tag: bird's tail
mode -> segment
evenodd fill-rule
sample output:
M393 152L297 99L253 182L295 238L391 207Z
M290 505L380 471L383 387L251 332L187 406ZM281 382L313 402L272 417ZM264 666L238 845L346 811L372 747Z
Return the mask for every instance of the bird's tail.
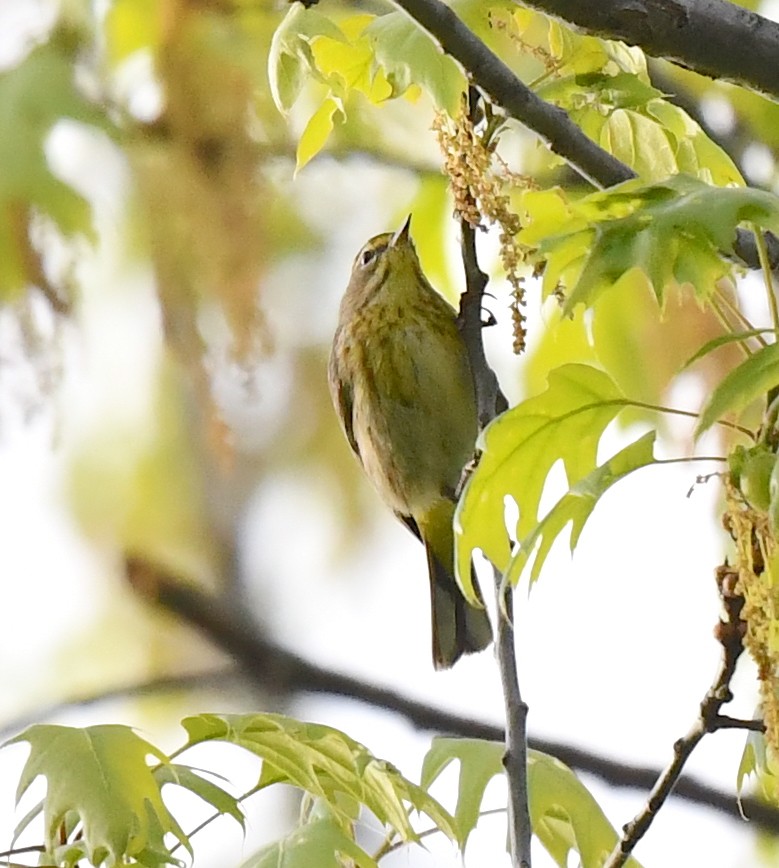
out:
M446 501L435 509L435 515L428 515L421 529L426 548L431 588L432 634L432 650L435 669L448 669L464 654L480 651L489 645L493 637L488 614L484 608L471 605L464 597L454 577L454 543L452 525L454 505Z

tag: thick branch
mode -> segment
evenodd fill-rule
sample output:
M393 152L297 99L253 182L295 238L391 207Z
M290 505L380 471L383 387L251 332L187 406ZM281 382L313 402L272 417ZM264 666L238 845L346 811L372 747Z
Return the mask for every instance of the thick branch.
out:
M726 79L779 97L779 24L726 0L568 0L523 0L523 4L556 16L594 35L623 41L640 47L650 55L665 58L715 79Z
M543 138L553 152L562 157L585 178L598 187L610 187L635 177L635 172L588 138L563 110L540 99L440 0L395 0L396 4L405 10L437 40L443 49L464 67L472 83L485 92L495 104L502 107L507 113ZM734 250L749 268L760 269L760 264L753 234L739 228ZM766 233L771 267L776 268L779 263L779 241L770 233ZM558 4L567 8L567 0L557 0Z

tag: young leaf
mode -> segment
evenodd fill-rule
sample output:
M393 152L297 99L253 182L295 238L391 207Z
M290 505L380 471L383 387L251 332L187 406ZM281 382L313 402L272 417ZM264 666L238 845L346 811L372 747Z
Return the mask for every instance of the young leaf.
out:
M527 537L521 541L506 571L505 581L515 584L519 579L525 566L534 553L534 558L530 578L531 583L537 579L553 542L571 522L570 548L573 553L585 524L599 500L612 485L635 470L653 464L655 460L653 450L656 432L651 431L616 454L574 485L570 489L547 514Z
M470 563L473 550L479 547L498 569L505 572L510 558L504 518L505 497L512 497L519 509L516 539L525 540L538 525L538 508L545 482L553 464L562 459L570 489L595 469L598 443L605 428L629 402L605 372L584 364L567 364L550 372L546 391L521 403L500 416L483 432L479 444L483 454L461 497L457 512L457 560L458 578L467 594L476 596L470 583Z
M617 841L616 833L591 794L570 769L554 757L531 749L528 755L528 797L533 833L561 868L568 866L570 851L577 852L582 868L600 868ZM486 786L493 777L503 772L502 757L506 747L501 743L472 739L436 738L423 763L422 784L428 787L452 761L458 761L460 766L457 809L455 815L463 848L478 819ZM632 868L640 868L639 863L631 857L626 864Z
M556 758L538 751L530 750L528 766L528 784L531 821L534 833L558 865L564 868L570 864L568 858L571 851L578 853L582 868L600 868L617 842L617 835L600 807L589 791L571 770ZM638 861L631 857L624 863L629 868L640 868Z
M424 759L420 784L427 790L448 765L455 760L460 763L457 803L454 816L456 821L459 847L464 851L469 836L479 820L481 803L487 786L492 778L505 772L502 762L505 746L501 743L477 739L434 737L431 747Z
M779 199L766 192L752 189L712 187L690 176L678 175L662 182L642 187L638 181L630 181L606 191L594 193L568 206L570 216L554 234L541 240L540 250L547 260L544 282L545 293L552 293L560 282L568 288L566 311L570 313L578 304L590 305L601 291L617 282L629 269L638 268L645 273L660 304L664 304L668 288L673 285L691 284L699 298L706 298L718 279L731 272L732 265L724 256L732 252L737 226L746 221L774 230L779 229ZM536 236L531 222L527 238L531 243Z
M696 436L699 436L728 413L738 414L754 401L766 395L768 391L779 383L779 344L774 343L758 350L729 373L715 388L703 409L696 430Z
M310 42L318 36L324 36L345 43L344 34L329 18L313 8L305 8L301 2L294 2L275 32L272 40L268 58L268 75L271 94L278 109L286 115L299 95L308 75L316 76L316 66L313 61Z
M396 11L378 17L364 32L372 42L377 63L383 68L395 95L403 95L413 83L419 85L428 91L437 107L452 116L456 114L467 83L464 73L455 61L443 52L430 36L404 12Z
M299 139L296 156L296 172L300 171L324 146L334 127L334 116L343 121L344 116L343 112L337 101L332 98L326 98L318 109L311 115Z
M341 868L345 863L342 857L347 857L358 868L378 868L378 863L353 840L333 818L321 818L297 828L286 837L264 848L252 856L242 864L241 868Z
M170 832L189 850L188 839L162 802L159 785L145 758L150 755L165 764L167 756L127 727L116 725L99 725L82 729L52 725L35 725L4 744L27 742L31 750L18 784L17 803L38 775L47 778L47 793L43 802L46 853L50 855L61 845L56 832L67 815L81 818L82 830L79 846L93 865L121 863L147 850L165 851L163 836Z
M338 730L322 725L302 722L276 714L230 715L209 715L186 718L182 723L189 735L188 747L212 739L239 745L264 760L260 778L260 785L283 782L297 786L326 802L337 817L350 821L357 813L345 811L343 796L347 796L349 804L364 805L383 823L391 827L405 841L416 841L417 836L409 820L409 806L427 815L446 836L456 840L455 822L445 809L421 788L405 778L392 765L373 756L365 747Z
M185 788L205 801L222 814L233 817L244 830L245 826L245 817L239 802L233 795L204 777L188 766L172 763L166 763L157 767L153 773L161 789L166 784L172 784Z

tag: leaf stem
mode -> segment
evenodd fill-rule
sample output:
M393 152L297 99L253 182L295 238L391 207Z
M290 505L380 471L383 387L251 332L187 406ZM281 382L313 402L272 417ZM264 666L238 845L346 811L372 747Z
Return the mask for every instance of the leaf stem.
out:
M729 298L725 292L718 288L715 296L720 304L727 310L731 317L738 321L743 328L748 331L758 331L747 317L733 301ZM756 334L755 339L764 347L768 345L767 341L760 334ZM731 331L731 325L727 322L726 328Z
M764 233L754 224L753 229L756 241L758 256L764 279L764 283L767 295L767 299L770 311L774 333L779 339L779 309L773 284L773 278Z

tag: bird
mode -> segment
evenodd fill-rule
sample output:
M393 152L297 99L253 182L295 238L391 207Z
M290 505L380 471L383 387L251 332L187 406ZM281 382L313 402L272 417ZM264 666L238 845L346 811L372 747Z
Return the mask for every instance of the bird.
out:
M328 365L328 379L332 400L348 443L383 501L425 546L430 583L432 626L432 656L435 669L448 669L464 654L481 651L492 642L492 627L480 595L478 606L466 600L455 579L453 521L457 492L464 466L473 457L478 428L475 388L466 347L458 326L456 310L432 287L424 275L410 233L410 214L400 229L372 237L357 254L342 301Z

